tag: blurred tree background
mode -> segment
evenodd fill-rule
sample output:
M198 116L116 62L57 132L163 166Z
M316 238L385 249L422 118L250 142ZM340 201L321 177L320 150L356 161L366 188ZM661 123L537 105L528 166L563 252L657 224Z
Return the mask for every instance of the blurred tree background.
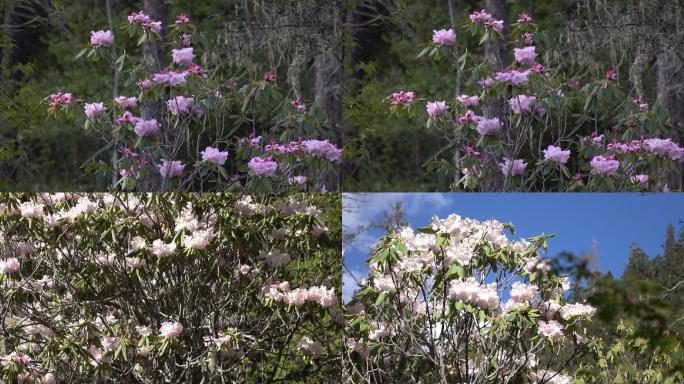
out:
M618 72L621 84L630 99L642 96L669 118L662 134L680 141L684 135L684 59L681 48L684 44L684 0L429 0L419 1L397 0L356 0L347 20L349 34L345 40L346 46L347 93L344 101L345 121L344 137L346 162L343 167L344 191L423 191L446 190L449 182L425 173L424 163L434 157L441 145L441 138L427 133L424 119L413 116L390 117L387 97L394 91L409 90L416 91L418 99L452 100L459 94L479 95L481 88L470 74L462 73L444 62L436 63L425 55L417 59L417 54L431 39L433 29L454 28L457 36L457 56L465 52L482 56L484 51L462 26L468 21L469 14L484 8L508 24L514 23L519 12L530 12L541 33L535 44L542 53L540 61L553 73L584 81L605 77L606 71L612 68ZM617 124L613 116L609 113L595 121L599 131ZM504 47L484 47L506 51L510 61L512 48ZM416 105L416 109L424 109L424 100ZM586 130L591 133L594 122Z
M266 70L276 73L278 83L289 97L302 99L316 116L325 117L335 136L341 127L342 77L342 21L340 4L334 1L266 0L197 0L192 2L171 0L1 0L0 5L0 137L0 189L28 191L64 191L100 189L93 174L87 174L84 165L97 160L109 161L110 154L98 151L101 146L96 139L83 134L83 116L77 111L78 118L73 121L46 119L47 97L54 92L73 92L78 99L111 101L113 95L137 95L140 89L125 76L115 80L112 72L104 65L94 65L86 60L75 60L76 54L88 43L91 31L112 29L118 49L124 48L128 53L140 51L133 41L122 43L129 40L120 27L128 23L126 16L140 10L167 25L173 23L177 14L187 13L199 32L193 36L193 45L200 48L199 65L217 67L226 77L242 83L261 78ZM159 60L156 64L162 68L166 65L167 48L159 44L145 44L142 48L146 57ZM263 116L264 125L271 116ZM331 137L331 141L338 142L338 137Z

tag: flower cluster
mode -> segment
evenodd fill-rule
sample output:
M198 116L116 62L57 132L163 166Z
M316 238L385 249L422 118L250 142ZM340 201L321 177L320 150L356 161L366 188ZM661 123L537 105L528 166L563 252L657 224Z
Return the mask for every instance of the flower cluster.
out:
M315 113L307 114L307 105L300 99L289 100L294 109L286 109L284 117L272 118L264 116L257 109L265 108L271 111L282 95L276 83L276 71L266 71L261 79L240 86L235 80L227 81L220 70L209 76L207 70L194 62L201 54L203 66L215 63L192 45L192 35L196 30L187 14L179 14L168 28L168 33L161 34L162 24L141 11L128 14L128 23L123 27L131 37L140 36L139 45L152 43L164 39L161 45L169 47L170 64L166 67L143 65L130 72L136 77L133 82L141 89L125 89L124 94L140 91L139 96L117 96L113 102L87 102L83 105L85 116L85 130L96 134L122 156L112 156L113 162L105 171L102 163L91 163L87 169L102 168L96 172L109 175L99 180L112 180L111 187L126 190L192 190L196 189L225 190L238 187L268 192L308 189L326 190L330 187L337 187L328 175L337 172L337 167L329 165L342 162L342 150L324 136L333 136L329 124ZM130 51L117 58L97 48L115 45L112 31L92 31L90 44L76 56L86 56L95 62L110 61L115 70L124 72L137 61L128 58ZM73 94L60 92L50 96L48 113L54 115L73 102ZM248 132L253 136L269 138L266 145L246 148L238 138ZM266 105L258 100L265 100L273 105ZM263 176L269 176L268 182L264 181Z
M439 188L475 190L588 190L595 191L618 190L670 190L665 181L681 183L678 177L684 163L684 149L672 138L654 136L668 131L662 109L650 108L644 97L621 101L617 71L608 70L605 77L586 82L571 78L567 80L561 68L547 71L542 54L533 42L538 29L529 13L521 13L511 29L510 38L503 46L511 46L513 62L504 66L505 60L491 60L490 54L486 54L487 61L480 63L474 54L467 52L458 57L456 48L449 48L456 40L452 30L434 30L432 45L431 57L438 61L443 58L458 67L472 62L473 83L481 85L452 100L438 100L426 102L427 128L449 141L423 166L430 174L453 174L451 185L445 186L441 180ZM503 37L504 20L496 20L486 9L470 14L470 22L466 27L474 36L482 35L480 44ZM390 111L396 115L397 107L409 104L414 99L404 100L404 93L393 93ZM570 121L578 116L598 121L591 128L581 122ZM422 56L429 50L429 46L417 56ZM558 128L576 125L576 129ZM607 119L603 111L611 111ZM592 137L584 136L591 131Z
M300 196L284 200L266 196L256 197L227 194L60 194L0 195L0 244L5 252L0 260L0 310L5 314L2 334L5 356L0 356L5 380L27 382L89 382L105 379L128 381L142 375L153 381L183 381L187 371L210 378L220 374L205 373L204 358L220 350L222 356L214 362L224 378L262 380L254 368L276 364L276 351L285 351L291 360L304 361L315 358L327 364L334 360L338 336L334 322L339 291L331 287L331 274L339 272L339 250L324 236L339 236L327 230L329 224L321 220L321 210L310 201L324 202L325 196ZM289 307L273 306L262 287L271 286L274 279L311 286L290 290L287 282L275 290ZM272 269L260 253L278 246L291 264ZM320 381L339 374L339 368L330 367L320 372ZM172 366L184 363L185 369L159 371L158 366ZM66 348L76 348L73 354L59 354ZM308 274L300 270L316 265Z
M595 308L584 303L565 303L570 279L553 273L539 253L546 243L546 237L542 236L514 241L508 237L513 227L494 220L480 221L453 214L443 219L434 217L430 225L419 229L404 228L381 239L369 260L369 278L361 281L350 302L346 304L347 326L345 380L369 378L374 370L381 365L392 378L417 377L426 382L439 381L443 374L436 369L419 373L404 370L398 362L403 361L410 365L426 361L437 361L455 382L487 382L494 377L506 382L514 377L533 382L546 375L571 380L570 376L561 372L567 365L569 351L581 355L590 351L584 331L586 324L596 312ZM494 358L498 364L488 364Z

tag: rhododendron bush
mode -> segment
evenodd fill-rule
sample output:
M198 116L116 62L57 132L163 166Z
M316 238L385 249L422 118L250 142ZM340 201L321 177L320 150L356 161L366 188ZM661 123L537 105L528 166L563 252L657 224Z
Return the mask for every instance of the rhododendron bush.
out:
M109 100L92 100L86 95L74 95L66 90L49 95L48 115L59 117L65 111L68 118L83 122L85 132L103 140L102 152L112 154L112 161L89 162L85 170L95 174L100 182L109 183L111 188L142 191L177 191L238 190L275 192L305 190L321 190L337 188L337 165L341 157L341 150L329 139L337 136L327 124L320 108L283 93L279 88L276 74L266 70L262 78L245 81L234 73L228 73L219 66L212 68L207 45L195 47L193 38L204 41L187 16L181 13L169 27L165 37L160 36L161 24L141 11L128 15L128 22L118 31L93 31L88 44L75 57L88 57L97 65L110 65L114 79L125 79L123 94ZM167 57L157 59L143 54L143 44L163 44ZM136 49L126 51L126 39L138 40ZM167 68L159 66L169 61Z
M540 190L549 191L662 191L681 187L684 151L679 142L682 133L667 123L667 117L662 107L650 104L637 90L628 94L620 86L618 73L607 67L605 77L584 81L581 69L571 74L564 68L547 67L544 63L553 61L544 51L556 43L540 32L529 14L520 14L507 36L503 35L503 20L497 20L485 10L471 14L463 30L435 29L432 40L417 56L427 56L452 67L465 82L464 87L467 93L451 98L447 95L419 94L410 90L399 90L388 96L391 115L414 118L422 114L426 121L425 134L440 137L443 146L424 162L425 171L435 175L452 190L520 191ZM497 48L483 56L468 50L457 53L456 42L466 43L470 39L479 39L480 44L503 44L508 48L507 57L499 57Z
M0 298L0 338L2 342L0 364L5 382L170 382L253 382L270 381L323 382L339 375L340 336L342 319L339 307L340 253L339 195L295 195L285 198L255 197L232 194L93 194L13 195L0 196Z
M482 222L453 214L445 219L434 218L429 227L418 228L417 232L410 228L386 234L376 247L368 261L370 276L360 283L352 299L345 307L346 321L344 375L351 382L385 382L390 377L393 381L446 383L571 383L573 372L569 371L579 357L597 351L600 340L585 335L596 309L588 304L567 301L570 279L558 274L540 254L546 247L549 234L528 239L510 240L509 235L514 233L513 226L493 220Z

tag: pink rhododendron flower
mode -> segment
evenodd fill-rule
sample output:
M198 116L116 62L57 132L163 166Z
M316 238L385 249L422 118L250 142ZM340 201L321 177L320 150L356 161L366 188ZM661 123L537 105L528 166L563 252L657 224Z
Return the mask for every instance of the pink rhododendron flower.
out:
M43 218L45 214L44 209L45 205L43 204L36 203L29 201L20 204L19 209L21 216L25 218L37 218L35 219Z
M445 102L446 101L436 101L434 102L427 102L426 107L427 112L430 117L435 117L443 114L447 112L448 108Z
M84 108L86 116L89 118L95 118L100 116L104 114L106 110L106 108L103 103L92 103L90 104L85 104Z
M534 64L536 57L536 52L534 46L528 46L530 47L518 48L514 48L514 52L515 60L521 64L530 65Z
M522 175L527 165L528 164L521 159L512 160L506 157L503 157L504 162L499 164L500 168L505 176L513 176Z
M186 47L190 47L192 44L192 37L190 34L184 33L181 37L181 46Z
M525 85L529 83L529 77L530 71L528 70L524 70L526 71L512 71L511 73L510 80L511 84L516 85Z
M253 174L259 176L267 176L272 174L276 171L277 167L277 163L270 157L263 158L259 157L254 157L249 161L248 166Z
M538 287L534 285L528 285L518 282L514 282L511 287L510 294L510 300L517 303L529 302L533 300L537 295Z
M537 325L538 329L538 335L542 337L550 337L553 341L557 341L564 337L563 330L563 326L555 320L549 320L548 322L542 321L538 321Z
M160 164L157 165L160 175L165 178L169 177L173 177L180 176L183 172L185 165L180 161L173 161L169 162L165 159L162 159Z
M484 135L488 135L497 132L501 129L501 124L498 118L492 118L490 119L482 117L477 123L476 129L479 134Z
M520 114L524 112L531 112L533 107L536 102L536 97L534 96L523 95L519 95L510 99L509 103L512 110L514 114Z
M172 339L177 337L181 334L183 330L183 325L178 322L163 322L159 330L159 331L165 338Z
M519 14L517 18L517 23L522 24L526 23L530 23L532 22L532 18L530 14L527 12L523 12Z
M172 115L177 116L185 114L189 114L191 111L191 107L194 102L194 98L192 97L178 96L174 98L167 101L167 105L169 110Z
M139 13L134 12L128 16L128 20L130 24L137 24L141 25L144 29L152 31L158 34L161 30L161 21L155 21L152 19L141 10Z
M320 356L322 349L322 343L313 340L307 336L303 336L297 344L297 348L305 351L313 356Z
M550 144L547 149L543 150L545 160L553 161L557 162L561 164L565 164L568 160L571 152L570 150L563 150L559 147L554 146Z
M534 35L528 32L523 35L523 41L525 45L530 45L534 43Z
M292 99L294 100L290 100L290 105L291 105L300 113L305 113L306 111L306 105L299 99Z
M606 74L607 79L611 81L616 81L618 80L618 76L616 72L612 70L608 70Z
M648 188L649 176L649 175L644 174L640 174L631 177L631 181L640 184L641 188L646 189Z
M467 109L466 113L458 118L458 122L462 125L471 122L477 124L483 118L481 117L476 115L473 111Z
M164 71L166 72L157 73L152 76L152 81L156 83L162 84L173 87L179 87L185 85L187 81L186 78L190 73L189 71Z
M134 132L139 136L147 136L155 134L159 130L159 125L156 119L146 120L141 119L137 119L136 123L135 121Z
M58 93L50 95L50 100L49 107L63 107L68 105L73 102L74 98L73 93L66 93L58 92Z
M598 155L593 158L590 163L593 171L598 174L606 176L612 175L616 172L620 165L619 161L615 160L613 156L605 157Z
M91 33L90 44L94 46L104 47L106 46L110 46L113 44L114 38L112 31L108 30L107 31L101 30L99 31L92 31Z
M304 151L313 156L326 159L332 162L337 162L341 161L342 150L335 145L331 143L327 140L317 140L314 139L310 140L306 140L301 142L301 146L303 147Z
M219 165L223 165L226 161L228 157L229 153L227 151L223 152L216 148L208 146L205 150L201 152L202 160L210 162Z
M177 25L186 24L190 24L191 21L188 15L184 13L180 13L180 14L176 16L175 23Z
M440 30L433 30L433 35L432 42L437 45L454 45L456 37L455 32L451 29L446 30L445 28Z
M457 97L457 101L462 105L465 107L475 106L479 104L480 101L478 96L472 96L462 95Z
M266 71L263 76L264 80L269 81L267 82L275 83L276 81L276 76L273 72L269 71Z
M303 288L296 288L288 293L285 298L285 302L290 305L299 306L303 305L306 301L308 297L308 290Z
M46 373L42 378L42 384L57 384L57 381L53 373Z
M115 103L120 107L125 109L134 108L137 106L137 98L135 97L130 97L120 96L115 99Z
M643 141L646 150L651 153L670 158L671 160L680 161L684 160L684 149L674 142L670 138L666 139L652 138Z
M495 283L487 285L480 284L472 278L470 278L464 281L458 280L452 280L449 285L448 294L449 299L454 300L459 300L471 303L480 307L493 309L498 307L500 303L500 299L498 296Z
M188 65L192 64L192 61L194 57L193 50L192 46L191 48L174 49L172 51L172 58L174 63L180 65Z
M416 93L412 91L404 92L405 91L400 91L392 94L392 105L394 106L398 106L407 105L414 101L415 97L416 97Z
M5 260L0 260L0 274L8 274L13 273L19 271L20 267L20 263L18 259L13 257Z
M596 308L590 305L583 304L579 303L573 304L567 304L563 306L560 310L561 316L565 319L569 319L573 317L592 317L596 312Z

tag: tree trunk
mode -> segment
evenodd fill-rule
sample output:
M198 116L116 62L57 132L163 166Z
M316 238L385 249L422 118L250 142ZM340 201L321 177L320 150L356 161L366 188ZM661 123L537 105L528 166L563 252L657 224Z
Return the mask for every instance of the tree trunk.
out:
M684 128L684 63L672 51L666 50L659 54L657 59L658 73L657 91L658 102L668 111L670 120L673 126L680 130Z
M156 21L161 21L162 28L160 33L163 39L166 33L166 28L167 20L166 16L167 12L167 6L164 0L144 0L143 5L143 11ZM146 60L150 60L152 64L160 70L166 67L166 59L163 41L158 41L156 42L143 44L143 53Z
M342 124L342 102L344 75L342 65L342 39L341 12L339 3L334 2L333 6L334 21L328 30L329 38L314 59L315 81L315 103L325 111L328 126L334 131L334 142L340 143ZM336 190L339 185L339 178L326 177L326 189Z
M510 19L510 11L506 0L486 0L485 3L486 10L497 20L504 20L504 28L502 32L505 38L508 34L509 30L508 24ZM509 65L506 48L506 41L504 37L504 41L488 42L485 49L487 59L497 61L499 68L503 69Z

